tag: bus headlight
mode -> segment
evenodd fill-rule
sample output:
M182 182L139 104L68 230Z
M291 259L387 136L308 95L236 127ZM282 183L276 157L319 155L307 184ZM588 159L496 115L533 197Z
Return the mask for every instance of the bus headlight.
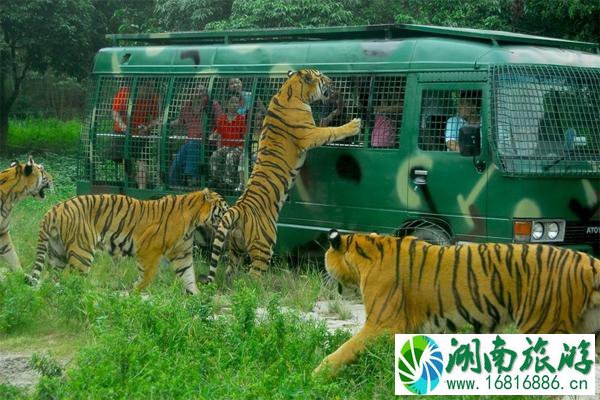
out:
M558 224L555 222L550 222L547 226L547 235L548 239L552 240L556 239L558 235L560 230Z
M532 233L531 235L534 240L539 240L543 237L544 231L544 227L542 223L540 222L534 222L533 225L532 229Z

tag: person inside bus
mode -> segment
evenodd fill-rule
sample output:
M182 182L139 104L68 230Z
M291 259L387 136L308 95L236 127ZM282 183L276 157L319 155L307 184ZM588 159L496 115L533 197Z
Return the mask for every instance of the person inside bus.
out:
M457 115L447 119L445 131L445 140L447 151L459 152L458 137L460 128L466 125L480 125L480 119L481 97L479 91L468 91L461 91L458 103Z
M262 131L262 126L264 118L267 112L267 110L264 104L258 96L255 102L254 114L253 117L252 137L249 152L250 150L250 163L249 167L250 171L256 161L258 149L258 144L260 140L260 136ZM244 162L244 157L240 157L238 169L239 180L239 184L235 190L237 192L242 192L245 186L245 175L244 171L245 167Z
M183 104L179 117L170 123L170 128L181 127L186 130L186 141L179 149L169 169L169 183L172 185L181 185L186 184L190 186L198 186L200 175L200 158L202 146L203 129L203 125L205 110L208 103L208 97L206 88L201 84L196 84L192 90L192 98Z
M132 136L131 147L131 161L137 166L135 179L139 189L146 189L148 171L146 161L149 156L150 143L147 137L152 128L160 124L159 96L156 89L157 83L154 79L146 79L139 83L136 97L134 101L129 132ZM123 86L118 91L113 99L112 110L112 115L114 122L114 131L118 136L127 133L127 109L131 91L129 86ZM113 147L113 161L120 163L123 162L124 140L116 140ZM126 173L131 177L132 169L129 163L125 162Z
M380 147L391 148L395 147L396 143L397 120L399 115L402 113L403 105L401 100L395 101L389 101L383 98L379 101L379 105L374 108L375 115L373 129L371 135L371 147Z
M228 90L231 95L239 98L239 105L237 109L237 113L241 115L247 115L250 105L251 107L252 96L251 92L245 91L243 89L243 84L240 78L230 78L228 82Z
M217 144L217 149L210 157L210 164L211 186L221 186L223 182L226 186L234 188L239 184L238 166L239 166L246 130L246 115L237 113L240 103L240 99L236 96L232 96L227 100L225 112L217 101L213 101L213 112L215 116L215 129L209 138L212 142Z

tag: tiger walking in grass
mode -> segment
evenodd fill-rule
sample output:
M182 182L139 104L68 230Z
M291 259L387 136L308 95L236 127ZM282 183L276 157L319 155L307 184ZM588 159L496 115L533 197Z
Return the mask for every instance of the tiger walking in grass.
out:
M135 289L142 290L151 283L163 258L170 263L174 271L183 281L187 292L194 294L198 292L193 264L193 249L194 235L198 229L214 231L216 223L227 208L227 204L221 196L207 189L186 194L166 196L157 200L138 200L128 196L108 194L77 196L56 205L46 214L41 224L37 249L37 257L29 278L32 283L37 284L47 257L52 266L63 268L68 266L85 273L92 264L96 250L105 250L112 255L137 257L140 278Z
M582 252L540 244L523 244L473 243L445 246L434 245L410 236L401 238L388 236L357 234L341 235L333 229L329 234L330 246L325 256L326 268L330 275L344 285L359 287L365 308L367 320L361 330L333 353L325 358L316 371L328 370L334 375L342 367L356 359L368 340L385 333L433 333L454 332L467 325L471 325L477 334L495 332L504 325L513 322L521 333L596 333L596 351L600 350L600 260Z

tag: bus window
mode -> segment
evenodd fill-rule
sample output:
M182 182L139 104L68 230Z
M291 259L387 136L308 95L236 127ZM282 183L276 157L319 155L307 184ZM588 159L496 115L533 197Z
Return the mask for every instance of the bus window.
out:
M481 112L481 90L424 90L422 96L420 126L418 145L420 149L427 151L458 151L458 130L465 125L479 125Z
M208 136L206 132L206 123L209 106L208 88L210 81L210 77L174 77L173 91L168 112L166 128L168 138L165 162L163 169L167 171L169 187L187 188L199 188L201 183L200 169L204 147L204 139Z
M371 128L370 141L370 146L376 148L397 148L399 144L399 139L397 135L400 131L404 99L406 81L406 77L402 76L386 76L384 77L374 77L371 107L367 129Z
M329 146L363 146L365 128L364 123L367 119L368 101L371 82L371 77L365 76L340 76L330 75L333 82L334 90L337 94L324 103L318 102L311 105L316 126L339 126L347 123L354 118L361 118L363 121L363 126L358 135L352 136L340 141L326 144Z
M155 76L146 76L137 78L133 90L125 86L120 88L113 101L113 115L115 119L115 129L118 125L118 115L122 114L123 106L118 106L134 93L131 114L125 127L130 140L129 151L129 156L125 164L128 181L128 186L140 189L157 188L162 184L160 177L159 151L161 144L162 112L164 105L166 91L170 78L165 76L161 77ZM118 114L114 111L119 108Z
M209 124L210 136L206 153L208 165L208 186L224 195L232 195L241 192L243 181L240 175L240 165L242 161L243 147L249 124L249 112L252 106L253 98L252 87L255 79L251 77L221 76L214 78L211 93L211 118Z
M117 126L113 116L114 99L118 92L123 88L132 86L132 77L101 76L98 83L99 87L98 94L93 110L94 116L91 128L92 132L91 160L94 183L101 184L117 183L121 184L124 179L124 152L125 136L122 132L123 126ZM127 124L127 109L119 115L123 120L123 124ZM128 106L128 101L123 104Z

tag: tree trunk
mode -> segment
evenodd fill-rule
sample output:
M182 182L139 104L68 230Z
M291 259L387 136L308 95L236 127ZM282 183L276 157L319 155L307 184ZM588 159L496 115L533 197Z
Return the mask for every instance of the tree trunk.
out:
M7 153L8 126L9 126L8 110L0 109L0 154L4 154Z

